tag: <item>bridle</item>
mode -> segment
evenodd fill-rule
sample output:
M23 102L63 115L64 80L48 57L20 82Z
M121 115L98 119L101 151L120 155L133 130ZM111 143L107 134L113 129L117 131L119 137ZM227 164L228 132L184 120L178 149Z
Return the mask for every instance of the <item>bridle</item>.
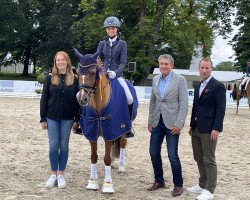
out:
M85 74L88 75L90 71L94 68L96 70L95 73L95 77L94 82L95 83L91 84L82 83L79 85L80 89L84 90L85 93L90 97L96 95L100 90L101 94L100 95L102 99L102 92L105 87L110 83L110 80L107 78L108 81L106 83L102 88L102 81L101 74L103 73L103 69L102 65L100 66L99 66L96 64L88 66L84 66L79 63L79 67L88 67L92 68ZM99 83L101 84L99 87Z
M84 92L88 94L88 96L92 96L96 94L97 92L99 81L100 77L99 79L98 69L98 66L97 65L93 65L96 71L96 76L94 82L94 84L92 85L84 83L81 83L79 87L84 90ZM88 74L87 72L86 76Z

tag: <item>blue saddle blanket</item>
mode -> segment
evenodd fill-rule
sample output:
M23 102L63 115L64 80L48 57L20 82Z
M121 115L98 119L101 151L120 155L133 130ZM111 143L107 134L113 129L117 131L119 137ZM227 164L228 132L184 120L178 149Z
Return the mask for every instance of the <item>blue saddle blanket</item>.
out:
M81 106L81 112L82 114L80 120L80 125L82 129L84 135L88 140L93 141L97 141L99 135L102 135L104 139L108 141L116 139L120 137L124 134L130 131L131 127L131 123L126 95L124 90L120 84L117 79L113 79L110 81L111 87L111 92L109 101L100 112L100 115L95 111L93 107L89 106ZM133 97L133 111L132 120L136 119L138 106L138 101L135 89L130 82L126 81L127 84Z

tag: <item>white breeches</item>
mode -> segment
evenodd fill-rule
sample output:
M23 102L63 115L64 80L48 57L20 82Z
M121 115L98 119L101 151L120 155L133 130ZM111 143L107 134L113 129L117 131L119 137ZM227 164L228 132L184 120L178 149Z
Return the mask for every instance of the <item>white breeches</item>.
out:
M245 89L244 87L245 91L249 83L250 79L250 77L245 77L241 83L239 87L240 91L241 90L241 86L245 84Z
M122 77L118 77L120 78L117 78L119 82L125 91L125 92L127 99L128 105L131 105L133 102L133 98L129 89L125 81Z

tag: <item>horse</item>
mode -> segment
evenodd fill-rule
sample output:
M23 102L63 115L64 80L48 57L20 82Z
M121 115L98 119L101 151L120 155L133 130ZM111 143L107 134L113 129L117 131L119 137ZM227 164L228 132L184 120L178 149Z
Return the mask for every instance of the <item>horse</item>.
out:
M250 107L250 82L246 80L244 82L247 84L246 87L244 83L242 86L241 82L242 83L244 79L242 80L237 84L239 85L235 84L234 85L234 86L232 94L233 99L236 100L237 104L236 110L236 114L238 114L238 112L239 102L242 97L246 97L248 99L249 109ZM245 77L245 79L250 79L250 77Z
M111 175L111 156L112 152L119 152L119 171L123 172L125 170L124 166L125 162L125 148L127 141L124 136L131 129L131 123L125 92L119 83L117 79L110 80L107 75L101 61L93 58L91 54L87 54L83 55L75 49L75 53L79 60L78 70L79 76L79 82L80 90L77 96L78 101L81 106L81 112L80 125L84 135L89 141L91 148L91 157L90 178L86 188L90 190L99 190L97 167L97 162L98 158L97 149L97 140L100 135L104 138L105 144L105 153L104 157L105 171L105 176L102 191L104 193L114 193L114 188ZM137 114L138 102L135 90L131 83L127 82L134 100L133 109L133 115L132 120L134 120ZM115 140L119 145L113 145ZM116 147L116 150L112 151L112 147ZM120 91L119 95L116 93Z

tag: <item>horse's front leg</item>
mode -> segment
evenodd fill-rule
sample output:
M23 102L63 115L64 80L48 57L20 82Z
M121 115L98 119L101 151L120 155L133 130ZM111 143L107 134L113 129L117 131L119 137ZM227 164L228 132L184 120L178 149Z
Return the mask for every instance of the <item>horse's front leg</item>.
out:
M96 166L98 158L97 151L97 142L91 142L90 140L91 150L91 159L90 176L90 181L89 179L88 184L86 188L92 190L98 190L99 188L98 180L97 169L97 164Z
M112 184L111 169L111 157L110 155L113 142L114 141L105 141L105 154L104 158L105 168L105 176L104 180L103 189L102 188L103 193L114 193L113 182Z

